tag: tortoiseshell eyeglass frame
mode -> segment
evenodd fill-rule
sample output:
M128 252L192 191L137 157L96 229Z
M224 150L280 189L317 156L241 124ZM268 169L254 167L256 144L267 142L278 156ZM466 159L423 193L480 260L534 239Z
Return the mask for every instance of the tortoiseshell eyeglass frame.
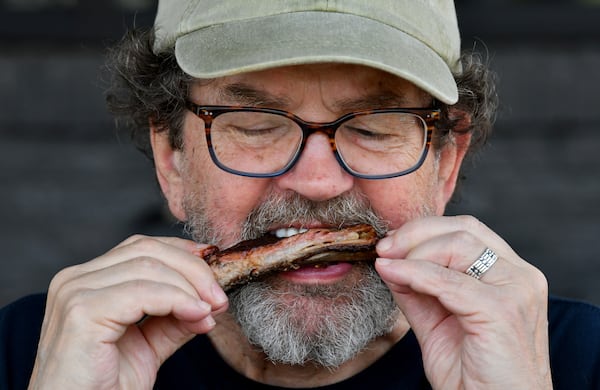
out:
M271 178L279 176L290 170L298 160L305 146L306 141L311 134L318 132L325 134L329 140L331 148L339 164L352 176L364 179L387 179L402 176L413 172L420 168L426 158L431 145L432 136L436 122L440 120L441 110L436 108L387 108L357 111L346 114L331 122L322 123L305 121L290 112L276 109L241 106L213 106L209 105L203 106L187 101L187 108L197 116L204 121L206 141L212 161L221 169L227 172L245 177L266 178ZM426 125L425 144L420 157L414 166L403 171L379 175L363 174L355 171L349 167L337 151L335 140L335 133L341 124L353 118L366 115L379 113L408 113L420 117ZM230 112L256 112L273 114L283 116L292 120L300 127L303 133L301 144L296 153L284 167L272 173L253 173L236 170L222 164L217 157L212 145L211 132L211 127L214 119L221 115Z

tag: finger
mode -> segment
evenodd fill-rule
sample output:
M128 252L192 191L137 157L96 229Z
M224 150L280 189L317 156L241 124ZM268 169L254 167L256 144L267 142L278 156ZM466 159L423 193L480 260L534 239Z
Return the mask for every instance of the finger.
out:
M198 263L198 257L192 254L198 250L198 246L203 244L198 244L192 241L173 237L152 237L140 235L136 235L127 239L103 255L81 265L85 272L107 267L134 257L145 256L158 258L167 261L171 258L188 257Z
M60 289L60 293L64 296L74 295L77 294L77 290L100 289L115 285L132 281L146 281L167 284L181 289L190 295L200 299L200 296L195 288L183 275L159 260L151 257L138 257L123 262L114 264L107 267L78 275L77 277L64 282Z
M456 216L454 217L428 217L408 222L398 229L389 232L388 235L380 240L377 245L377 252L381 257L394 258L405 258L410 250L422 243L430 240L435 237L452 233L462 233L473 236L503 256L509 258L513 258L514 254L507 243L485 225L475 218L470 216Z
M107 252L107 253L81 265L85 271L89 271L106 267L111 265L128 259L132 257L143 256L155 257L167 260L171 257L186 255L196 263L200 258L194 253L198 253L201 249L210 246L203 244L199 244L189 240L175 237L153 237L141 235L134 235L125 240Z
M429 339L430 334L441 326L445 321L448 321L451 314L434 296L416 292L412 288L408 278L403 278L397 273L406 271L403 266L404 260L377 259L375 267L392 293L397 304L415 334L422 348L427 348L425 341ZM428 356L428 350L423 350L424 354Z
M460 315L468 315L472 313L472 307L476 306L482 302L473 302L484 298L483 289L488 286L463 273L449 269L432 262L421 260L393 260L381 258L376 260L376 268L383 280L399 293L415 292L436 298L448 311Z
M81 364L85 367L91 367L98 356L104 356L108 353L114 353L114 348L130 348L131 354L127 356L134 360L139 359L139 367L148 366L152 359L163 361L173 352L198 332L208 332L214 325L210 306L176 287L159 283L138 280L119 284L100 289L91 289L80 293L61 303L44 321L44 329L40 342L40 350L45 351L60 348L62 360ZM141 338L141 328L136 325L144 316L148 316L150 325L157 328L159 323L163 332L150 332ZM166 335L170 336L168 340L155 340ZM89 351L82 356L76 351ZM158 347L157 352L149 353L151 349ZM149 373L155 372L152 368Z
M198 321L183 321L170 316L168 317L150 317L140 325L140 329L152 350L157 357L160 365L178 349L198 334L203 334L207 333L215 327L215 321L212 316L208 316ZM133 345L134 349L137 346Z
M424 341L429 340L432 332L440 333L455 332L458 328L466 335L476 336L493 333L505 340L530 337L543 344L543 331L546 319L547 283L542 273L536 270L530 273L526 279L498 286L481 283L467 275L431 262L420 260L400 260L378 259L376 263L377 270L392 292L399 306L423 346ZM523 334L523 329L528 329L528 333Z
M454 232L434 237L415 246L406 254L406 259L426 259L442 266L448 268L461 272L465 272L479 259L485 254L487 247L481 240L469 233L462 232ZM494 253L496 259L488 270L493 270L490 277L486 272L480 277L490 283L502 283L513 277L518 272L517 261L509 262Z
M167 245L179 248L188 252L192 252L197 249L199 245L203 246L203 245L187 239L177 237L161 236L151 236L153 237L142 235L134 235L129 237L117 245L112 249L117 249L126 246L130 245L141 240L152 239L163 243Z
M378 259L376 263L376 268L384 281L388 283L400 293L410 291L436 298L444 308L450 312L466 318L472 317L476 314L485 315L487 319L494 318L501 321L527 313L527 309L521 313L517 312L507 315L508 310L520 307L536 308L543 305L547 295L547 282L542 273L533 267L529 270L523 272L528 274L524 277L514 278L501 285L495 285L483 283L464 273L444 267L432 262L421 260L400 260Z
M116 343L124 333L127 327L136 323L146 316L155 317L171 316L179 320L192 323L201 321L211 315L211 307L205 302L187 293L183 290L171 285L151 281L137 280L110 286L105 288L89 290L84 293L72 297L64 307L67 311L63 313L72 328L88 333L93 333L92 328L97 328L101 335L98 341L108 343Z
M213 306L214 311L224 311L227 303L227 297L216 281L212 271L206 262L191 253L199 247L192 241L169 237L154 238L142 236L134 236L105 254L89 262L65 270L57 275L55 284L59 286L71 279L77 278L84 274L102 269L107 269L117 264L129 261L136 258L153 258L163 263L183 276L197 290L199 295Z
M192 241L173 237L161 237L155 238L140 236L128 245L120 248L119 256L123 256L128 257L138 253L147 254L149 253L177 271L187 279L196 289L202 298L211 304L214 312L223 312L227 307L228 297L215 279L213 272L205 261L194 254L198 252L198 247L205 247L208 245L198 244Z
M495 303L486 302L493 297L496 292L488 291L490 287L466 275L431 262L420 260L400 260L378 259L376 263L377 270L392 292L398 305L406 317L419 340L427 340L432 332L446 326L452 328L454 322L459 320L461 329L467 332L476 332L476 327L485 322L490 322L491 318L487 317L488 313L479 312L481 308L493 308Z
M450 315L450 312L442 306L436 298L425 294L418 293L412 290L407 286L395 284L388 280L384 280L392 293L398 306L418 338L428 335L431 330Z

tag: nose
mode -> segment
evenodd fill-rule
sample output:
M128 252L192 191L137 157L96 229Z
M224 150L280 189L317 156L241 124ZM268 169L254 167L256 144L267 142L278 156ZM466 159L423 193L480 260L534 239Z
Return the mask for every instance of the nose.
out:
M314 201L321 201L333 198L351 189L354 184L354 177L345 171L343 167L339 164L332 151L328 138L325 134L318 132L308 137L303 151L295 165L290 171L275 179L279 187L284 190L291 190L305 197Z

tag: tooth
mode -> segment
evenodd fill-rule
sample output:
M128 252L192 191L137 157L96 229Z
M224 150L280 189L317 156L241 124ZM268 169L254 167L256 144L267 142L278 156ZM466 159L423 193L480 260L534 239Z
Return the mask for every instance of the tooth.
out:
M305 232L309 229L302 228L300 229L292 228L279 228L281 229L277 229L274 233L278 238L283 238L292 236L296 234Z

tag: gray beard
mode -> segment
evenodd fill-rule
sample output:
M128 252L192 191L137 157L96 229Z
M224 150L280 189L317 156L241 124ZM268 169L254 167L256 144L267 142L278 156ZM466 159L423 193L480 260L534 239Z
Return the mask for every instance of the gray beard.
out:
M311 363L334 369L354 357L361 351L375 338L386 334L391 331L397 317L398 309L389 290L379 277L372 266L363 264L358 284L350 286L341 282L335 285L296 285L279 280L258 282L248 284L230 293L230 311L240 325L249 341L261 349L272 362L299 365Z
M333 285L298 285L273 277L245 285L230 293L229 310L250 342L262 350L271 361L284 364L301 365L311 363L331 368L337 367L356 356L374 339L389 332L397 319L399 310L394 301L392 294L380 278L372 265L354 265L361 275L354 275L352 284L344 280ZM269 198L249 214L241 229L240 240L256 238L264 234L273 226L286 226L292 221L297 224L320 221L324 224L336 226L364 223L372 224L381 236L387 231L387 223L374 212L364 197L354 194L348 194L323 202L314 202L294 194L290 196L276 196ZM187 197L184 206L188 217L187 230L196 241L218 245L222 240L219 227L210 224L209 220L218 221L215 215L212 219L208 210L202 207L202 200Z

